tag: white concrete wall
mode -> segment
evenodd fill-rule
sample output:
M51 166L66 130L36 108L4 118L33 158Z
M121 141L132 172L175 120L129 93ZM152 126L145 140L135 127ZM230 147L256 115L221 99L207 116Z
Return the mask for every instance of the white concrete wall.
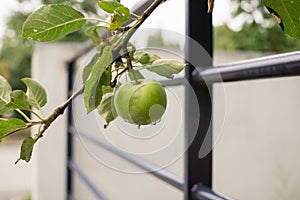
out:
M222 84L216 84L214 88L214 105L217 106L224 103L220 97L221 91L225 89L226 96L225 101L225 116L220 113L220 109L214 109L214 124L223 124L223 128L220 133L215 131L217 127L214 127L214 135L221 134L216 143L213 153L213 183L216 190L236 199L251 200L277 200L288 199L293 200L300 199L300 193L299 189L300 181L300 162L299 158L300 148L300 77L291 77L289 78L283 78L227 83L223 86Z
M33 200L64 200L66 196L66 149L67 123L66 114L59 117L50 127L45 134L44 137L39 140L33 152L33 175L32 196ZM67 78L68 74L66 62L79 50L82 45L80 44L56 43L49 44L45 43L36 44L34 53L32 59L32 77L45 87L48 97L48 102L44 109L46 115L52 112L55 108L63 103L67 97ZM37 131L37 127L31 130L34 135Z

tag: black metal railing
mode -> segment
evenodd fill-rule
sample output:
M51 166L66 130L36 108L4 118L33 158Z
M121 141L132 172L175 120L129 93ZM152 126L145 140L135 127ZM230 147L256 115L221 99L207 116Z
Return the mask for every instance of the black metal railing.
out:
M199 150L206 136L212 137L211 123L212 109L212 98L210 94L213 84L219 82L238 81L263 78L271 78L287 76L296 76L300 75L300 52L292 52L294 53L283 54L240 62L216 67L209 66L198 62L199 66L189 66L186 71L185 79L188 80L198 98L197 105L201 111L201 115L205 116L199 121L195 121L193 114L195 104L191 100L191 94L188 89L185 96L186 106L185 121L186 127L185 131L187 141L191 137L189 133L195 130L190 129L196 124L198 128L196 136L191 144L188 148L185 154L184 177L180 177L166 170L150 170L158 168L154 164L140 158L124 152L93 137L81 130L80 134L83 138L131 163L139 168L147 170L152 175L178 189L184 192L184 200L225 200L229 198L217 193L212 190L212 152L203 158L199 158ZM195 40L203 46L211 56L212 53L212 34L211 15L206 14L206 1L193 0L189 0L187 7L187 35ZM73 160L73 139L78 135L73 127L72 110L72 106L68 111L68 134L67 187L67 200L73 200L73 173L77 174L80 179L86 184L99 200L106 200L105 191L102 191L92 183ZM69 92L71 93L73 89L73 77L74 65L77 59L91 48L88 46L80 52L68 63L69 69ZM164 86L184 85L184 78L163 82ZM135 11L140 14L153 0L149 1L141 1ZM192 60L197 56L197 52L192 52L188 43L186 56L187 60ZM207 144L212 146L212 143Z
M199 70L194 69L192 79L194 80L194 84L200 88L207 87L211 84L216 83L220 81L219 76L221 76L224 82L229 81L238 81L265 78L272 78L288 76L296 76L300 75L300 51L291 53L283 54L244 61L216 67L206 67L205 69ZM185 186L184 179L166 170L153 171L152 169L157 169L158 167L151 163L140 158L136 157L124 152L93 137L83 131L79 134L85 139L113 153L135 165L150 172L154 176L180 190L184 191ZM99 199L106 199L100 190L95 187L87 178L77 165L72 160L72 139L76 133L71 121L71 115L72 109L69 109L69 134L68 147L69 151L68 158L68 185L69 199L72 199L72 180L71 176L74 171L82 179L95 195ZM194 184L190 191L192 196L190 197L191 199L210 200L224 200L229 198L216 193L209 187L202 185L200 180L199 184ZM167 86L182 85L184 82L182 78L175 81L166 81L162 83ZM197 169L197 174L203 173L198 169L203 169L202 165L201 167ZM200 146L197 147L197 154L198 154ZM206 84L203 83L205 79ZM205 98L202 95L201 98Z

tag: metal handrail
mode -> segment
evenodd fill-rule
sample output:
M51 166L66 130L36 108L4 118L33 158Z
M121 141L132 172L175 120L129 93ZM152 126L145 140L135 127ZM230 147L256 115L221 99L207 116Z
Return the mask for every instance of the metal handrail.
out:
M292 52L294 53L281 54L274 56L269 56L257 59L246 60L246 61L229 64L217 67L209 67L197 68L193 74L193 78L196 83L198 82L202 85L204 81L207 83L214 83L222 81L239 81L252 79L265 78L289 76L300 75L300 52ZM80 136L116 155L128 161L136 166L149 171L154 176L180 190L184 190L184 182L182 178L166 170L153 171L153 169L157 169L158 166L135 156L133 156L116 148L101 141L81 131ZM195 199L204 200L230 200L228 198L216 193L208 187L198 184L191 190ZM73 161L69 160L68 165L70 169L78 174L80 178L84 181L99 199L105 199L104 195L94 187L82 172L78 168ZM179 78L178 80L173 82L168 80L161 83L166 86L170 86L183 84L184 82L183 78ZM72 135L76 133L75 128L71 127L70 132Z
M212 190L208 187L205 186L201 184L196 184L192 189L192 193L194 198L198 200L234 200L228 197L224 197L226 196L217 193Z
M279 77L300 75L300 52L294 52L292 53L282 54L274 56L255 59L223 65L216 67L209 66L197 67L193 71L189 81L191 84L201 87L202 84L208 85L219 82L238 81L262 78L270 78ZM120 150L97 139L81 131L80 136L89 141L101 147L140 168L148 171L154 176L180 190L184 190L187 193L191 193L193 199L206 200L230 200L228 198L216 193L209 187L207 187L199 183L194 186L191 192L191 186L199 180L204 180L202 177L189 181L184 182L183 178L163 169L157 171L152 169L159 169L156 165L140 158ZM68 154L68 168L71 172L68 172L68 191L72 192L71 178L72 172L76 172L79 176L91 190L99 199L106 199L102 193L96 188L74 162L72 159L72 153ZM141 0L135 9L133 9L136 14L140 15L154 0ZM89 44L80 51L68 62L69 66L73 66L77 59L83 55L93 47ZM169 86L180 85L185 82L184 78L178 78L180 79L162 81L162 85ZM202 168L202 173L207 174L207 170L203 170L203 167L210 167L210 165L204 166L205 162L203 162L194 167L195 169L192 174L198 173L197 170ZM69 129L69 136L76 134L74 127L70 126ZM72 145L69 147L68 152L72 152ZM72 83L72 78L68 78L71 85ZM72 142L71 137L67 141ZM206 99L210 98L207 93ZM188 165L196 164L192 162ZM208 186L212 186L209 182ZM195 12L199 12L197 9ZM70 108L69 112L71 116ZM209 160L206 164L210 162Z
M211 83L222 82L247 80L263 78L272 78L279 77L300 75L300 51L296 51L298 52L287 53L270 56L260 58L245 60L246 61L232 63L215 67L197 67L193 72L193 81L196 83L204 83L202 82Z

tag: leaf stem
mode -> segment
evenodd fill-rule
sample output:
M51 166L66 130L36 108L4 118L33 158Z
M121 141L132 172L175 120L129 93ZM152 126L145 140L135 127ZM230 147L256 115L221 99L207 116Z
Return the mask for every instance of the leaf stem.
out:
M110 25L110 23L104 20L97 18L85 18L86 20L95 21L96 21L107 24L108 25Z
M31 122L30 118L28 118L26 114L22 111L19 109L15 109L27 122Z
M37 113L32 110L29 111L39 119L42 121L45 119L43 118Z
M127 34L122 35L115 44L116 44L115 48L113 50L113 54L117 54L122 48L126 47L130 39L136 31L150 15L161 3L165 1L166 0L155 0L144 12L140 17L139 15L138 21L132 26L128 29ZM116 82L120 75L122 75L125 71L130 70L128 71L132 70L132 63L129 54L124 56L128 57L127 58L127 67L119 73L118 73L114 79L111 83L112 86L115 86ZM135 81L137 82L136 78L134 76ZM135 76L134 72L133 75ZM129 60L128 58L129 55Z
M121 72L116 75L114 79L111 83L111 86L115 87L116 84L119 77L128 70L128 66L127 68L124 68Z
M127 54L126 52L125 56L127 63L129 73L132 73L133 78L136 84L138 83L138 81L134 73L133 72L133 67L131 58L128 51L127 50L127 48L124 49L127 51Z

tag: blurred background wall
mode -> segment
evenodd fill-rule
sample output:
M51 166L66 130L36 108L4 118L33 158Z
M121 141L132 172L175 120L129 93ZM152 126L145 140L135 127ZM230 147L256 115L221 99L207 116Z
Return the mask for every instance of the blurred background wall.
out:
M214 155L214 188L230 196L240 199L299 199L299 193L295 187L299 182L299 163L296 156L299 151L299 105L299 78L286 78L270 80L248 81L237 83L218 84L214 86L214 124L223 124L223 129L215 134L218 139L215 146ZM214 18L214 65L252 58L299 50L300 42L284 35L275 22L262 6L258 0L229 0L216 3ZM25 40L20 37L22 24L29 13L37 8L43 3L56 3L67 2L58 0L28 1L21 0L9 1L1 0L0 43L0 56L1 74L7 78L14 89L24 89L24 85L19 80L23 77L41 73L44 61L51 65L53 59L50 55L56 56L53 52L61 50L64 45L67 52L60 62L62 66L57 66L57 71L62 77L66 77L66 72L63 63L85 43L73 45L68 42L85 42L86 38L81 32L73 34L64 39L62 46L58 44L50 46L42 45L35 47L33 42ZM34 162L14 165L14 161L18 158L21 139L31 132L24 132L6 139L0 145L0 200L25 199L34 191L32 197L37 194L36 175L39 173L34 166ZM172 30L181 34L185 33L184 8L185 0L167 2L159 8L142 28L160 28ZM142 179L135 176L126 178L133 180L135 185L139 185L138 179L149 181L144 185L159 186L160 190L148 190L158 196L165 191L170 199L181 198L182 194L157 181L145 174ZM98 169L99 165L82 147L80 143L76 143L78 154L77 160L92 168L86 168L88 172L92 173L94 168ZM88 16L96 13L95 0L83 1L66 1L87 13ZM158 33L149 36L149 41L173 45L177 48L182 48L183 44L179 44ZM36 54L49 51L49 60L39 57L43 61L35 65L36 71L31 71L32 62L31 57L35 48ZM54 71L53 78L34 77L42 80L54 90L58 89ZM75 185L78 197L89 192L77 181ZM170 169L182 176L182 158ZM40 176L45 182L44 190L49 184L65 187L63 182L56 184L55 174L50 174L55 178L52 182ZM219 114L218 106L225 104L225 116ZM183 88L174 89L183 101ZM60 127L64 119L58 119L62 121L53 129L61 130L64 135L64 127ZM217 98L224 90L227 98ZM64 98L53 101L53 105L58 105ZM170 11L181 17L174 20ZM60 85L61 92L65 94L65 86ZM134 1L130 0L122 2L134 5ZM135 190L131 195L143 195ZM46 139L42 143L47 151ZM50 190L43 194L50 197L47 192L54 193ZM108 188L110 192L114 194L114 189ZM60 163L60 167L64 168L64 163ZM132 188L127 185L126 191ZM65 80L61 80L61 84L65 84ZM94 175L95 180L101 180ZM62 153L65 147L61 146ZM49 94L55 96L55 92ZM103 170L109 170L102 166ZM52 142L56 143L53 137Z

